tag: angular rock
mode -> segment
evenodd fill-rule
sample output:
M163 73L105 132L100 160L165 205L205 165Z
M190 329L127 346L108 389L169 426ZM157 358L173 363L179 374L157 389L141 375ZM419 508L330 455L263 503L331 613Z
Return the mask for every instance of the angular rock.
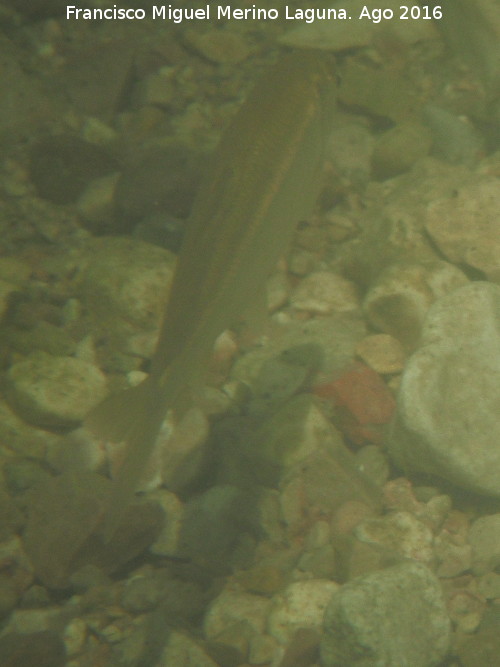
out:
M410 665L414 667L429 667L439 664L448 651L450 635L450 624L438 580L425 566L414 562L407 562L357 578L345 585L332 597L325 614L324 625L325 634L320 646L322 667L386 667L394 665Z
M500 455L500 422L498 418L498 407L500 403L500 287L484 282L474 282L439 299L431 308L425 323L419 348L408 361L401 382L396 417L392 425L388 441L389 452L402 467L437 475L471 491L499 497Z

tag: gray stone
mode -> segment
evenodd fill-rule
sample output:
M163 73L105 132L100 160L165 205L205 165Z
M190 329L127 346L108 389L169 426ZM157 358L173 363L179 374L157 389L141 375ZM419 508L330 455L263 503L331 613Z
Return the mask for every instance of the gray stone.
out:
M450 624L438 580L425 566L415 562L406 562L401 564L354 579L334 594L326 610L324 622L324 636L320 646L321 654L322 667L391 667L430 667L439 663L447 653L450 639Z
M431 308L425 322L419 349L410 357L402 377L396 414L388 440L389 451L395 460L406 469L411 469L438 475L464 488L496 497L500 497L500 422L498 418L498 407L500 403L500 287L484 282L475 282L459 289L438 300Z

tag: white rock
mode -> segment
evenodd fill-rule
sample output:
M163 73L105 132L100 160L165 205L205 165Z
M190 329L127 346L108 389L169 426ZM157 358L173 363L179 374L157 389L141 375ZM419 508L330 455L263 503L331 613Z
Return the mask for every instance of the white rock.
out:
M500 423L499 416L500 394L500 286L476 281L459 289L437 301L430 310L423 331L419 349L410 357L402 377L396 414L388 441L389 452L403 468L422 471L438 475L458 485L473 491L500 497Z
M357 578L346 584L333 596L325 614L324 629L325 633L320 646L322 667L384 667L395 666L428 667L439 664L448 651L450 636L450 624L438 579L424 566L415 562L407 562Z
M354 533L359 540L369 544L378 546L386 552L413 559L427 564L433 559L433 536L431 530L421 521L409 512L399 511L387 515L381 518L366 518L355 528Z
M287 644L292 638L298 628L307 628L320 629L322 625L324 612L332 597L340 589L339 585L332 581L324 579L311 579L313 580L298 581L289 585L282 594L274 596L272 602L272 607L268 620L268 632L281 644Z

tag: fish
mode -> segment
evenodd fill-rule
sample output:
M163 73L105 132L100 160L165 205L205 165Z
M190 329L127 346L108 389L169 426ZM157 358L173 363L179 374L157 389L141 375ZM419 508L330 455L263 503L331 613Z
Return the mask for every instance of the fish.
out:
M153 449L168 410L181 411L202 383L217 337L235 323L259 293L263 293L268 276L286 250L297 224L311 213L321 188L325 145L335 106L335 86L331 56L319 51L298 50L283 54L260 78L224 132L196 196L178 257L155 352L152 356L149 375L138 385L108 397L86 417L85 426L106 442L125 443L125 459L117 475L103 521L103 534L108 540L118 526L125 507L131 502Z

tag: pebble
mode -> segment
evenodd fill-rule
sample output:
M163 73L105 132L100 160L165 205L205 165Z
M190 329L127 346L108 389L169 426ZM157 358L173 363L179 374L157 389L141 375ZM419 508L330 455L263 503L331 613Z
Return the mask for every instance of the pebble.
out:
M372 334L359 342L356 348L356 354L369 366L378 373L383 375L397 373L401 372L404 366L405 356L404 350L400 342L394 337L387 334Z

